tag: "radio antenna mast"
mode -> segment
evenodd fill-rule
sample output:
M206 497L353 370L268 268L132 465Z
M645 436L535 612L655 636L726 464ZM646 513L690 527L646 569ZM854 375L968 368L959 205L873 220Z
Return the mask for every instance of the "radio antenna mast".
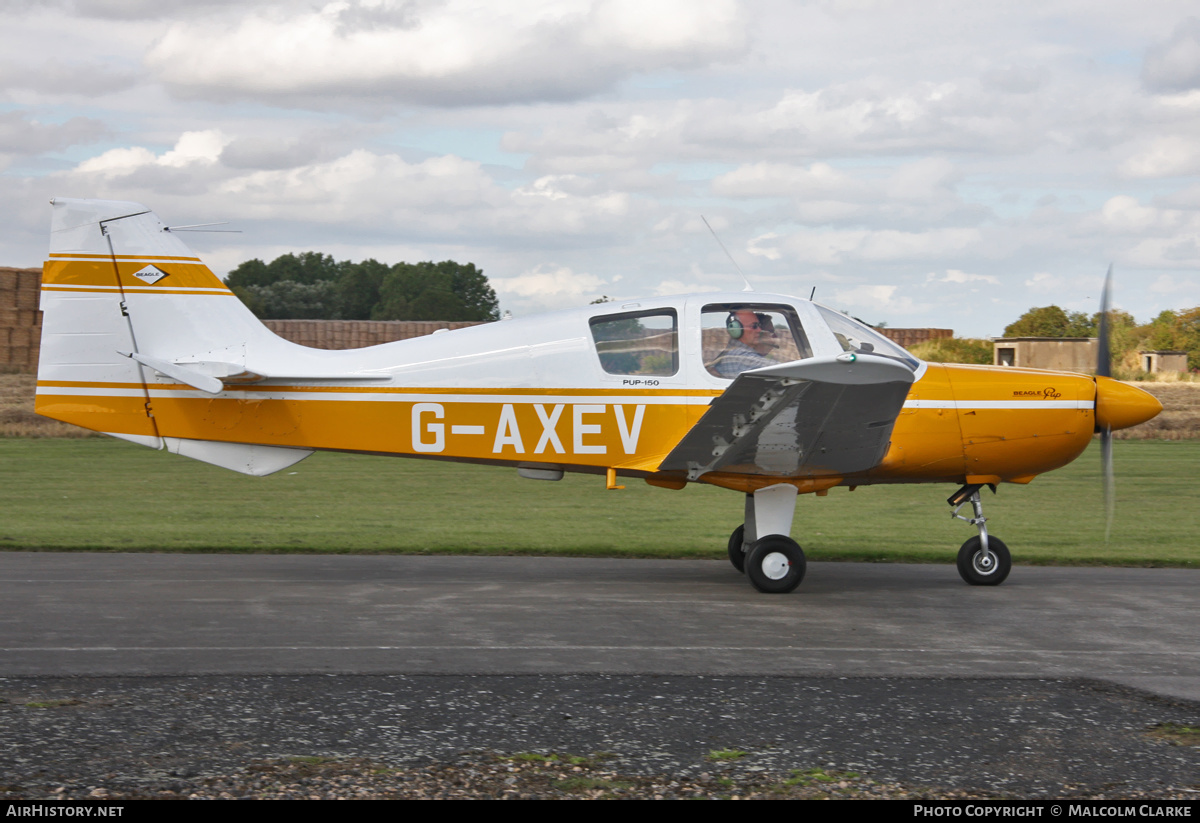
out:
M745 283L745 287L743 291L750 292L754 291L748 279L742 271L730 253L724 245L705 217L700 215L702 220L720 247L729 259L738 273Z

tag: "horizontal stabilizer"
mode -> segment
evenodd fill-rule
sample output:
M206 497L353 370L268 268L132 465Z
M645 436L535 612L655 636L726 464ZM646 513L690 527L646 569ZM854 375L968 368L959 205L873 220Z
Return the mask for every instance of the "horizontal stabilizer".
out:
M206 375L184 366L135 352L118 352L165 375L192 387L213 395L220 393L224 389L221 380Z
M890 441L891 432L915 376L906 366L886 357L859 352L854 354L807 359L742 373L723 394L712 402L705 414L660 465L659 471L686 471L692 481L709 472L791 477L815 474L845 474L869 469L882 460Z
M339 382L352 382L378 380L388 380L390 376L371 372L312 373L291 370L286 374L266 374L231 363L210 361L173 362L135 352L118 352L173 379L209 394L216 395L223 391L226 384L239 384L254 383L266 380L293 380Z

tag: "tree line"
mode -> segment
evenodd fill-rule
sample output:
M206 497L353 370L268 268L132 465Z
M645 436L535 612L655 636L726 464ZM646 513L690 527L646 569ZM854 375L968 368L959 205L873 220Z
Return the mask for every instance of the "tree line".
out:
M1133 316L1124 311L1114 310L1109 312L1110 338L1114 364L1132 360L1124 365L1136 368L1136 352L1141 351L1183 351L1188 353L1188 367L1192 370L1200 369L1200 305L1193 308L1179 311L1165 310L1146 324L1138 324ZM1055 305L1032 308L1004 329L1004 337L1097 337L1101 313L1068 312Z
M453 261L385 264L371 258L361 262L335 261L331 255L309 252L282 255L269 263L254 258L232 269L224 282L261 319L423 320L468 321L499 320L498 300L485 275L473 264Z
M1123 379L1134 379L1142 373L1142 366L1137 353L1141 351L1182 351L1188 353L1188 368L1193 371L1200 369L1200 306L1180 311L1165 310L1147 323L1139 325L1131 314L1118 310L1109 311L1111 353L1115 373ZM1098 336L1100 313L1068 312L1055 305L1031 308L1004 329L1004 337L1090 338ZM993 362L994 343L989 339L939 338L914 345L909 349L914 355L930 362L989 364Z

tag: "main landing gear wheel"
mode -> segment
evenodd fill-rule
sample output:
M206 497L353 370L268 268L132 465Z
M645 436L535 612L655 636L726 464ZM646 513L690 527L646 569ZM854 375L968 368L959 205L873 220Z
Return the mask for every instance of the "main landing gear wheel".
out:
M989 535L988 542L989 553L984 553L980 536L972 537L963 544L959 551L957 559L957 568L963 580L972 585L998 585L1006 579L1011 570L1011 557L1007 546L997 538Z
M744 539L745 529L744 524L734 530L729 539L728 544L728 554L730 562L737 571L744 573L745 558L747 553L744 548Z
M787 593L792 591L802 582L806 569L806 560L801 547L788 537L780 535L769 535L752 544L745 556L745 571L752 584L758 591L766 593Z

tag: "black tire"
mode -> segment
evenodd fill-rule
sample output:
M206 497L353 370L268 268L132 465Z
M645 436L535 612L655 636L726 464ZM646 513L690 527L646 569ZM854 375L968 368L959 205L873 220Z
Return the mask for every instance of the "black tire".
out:
M745 556L745 571L752 584L758 591L766 593L787 593L793 591L803 580L806 569L806 559L800 546L788 537L780 535L769 535L752 544Z
M962 579L970 585L993 586L1001 584L1010 573L1012 564L1010 553L1006 545L996 537L989 536L989 550L994 562L988 564L983 556L981 539L978 535L966 541L959 550L957 561L957 568Z
M730 562L737 571L744 573L744 567L746 552L744 549L744 537L745 529L744 524L738 527L731 535L728 542L728 554Z

